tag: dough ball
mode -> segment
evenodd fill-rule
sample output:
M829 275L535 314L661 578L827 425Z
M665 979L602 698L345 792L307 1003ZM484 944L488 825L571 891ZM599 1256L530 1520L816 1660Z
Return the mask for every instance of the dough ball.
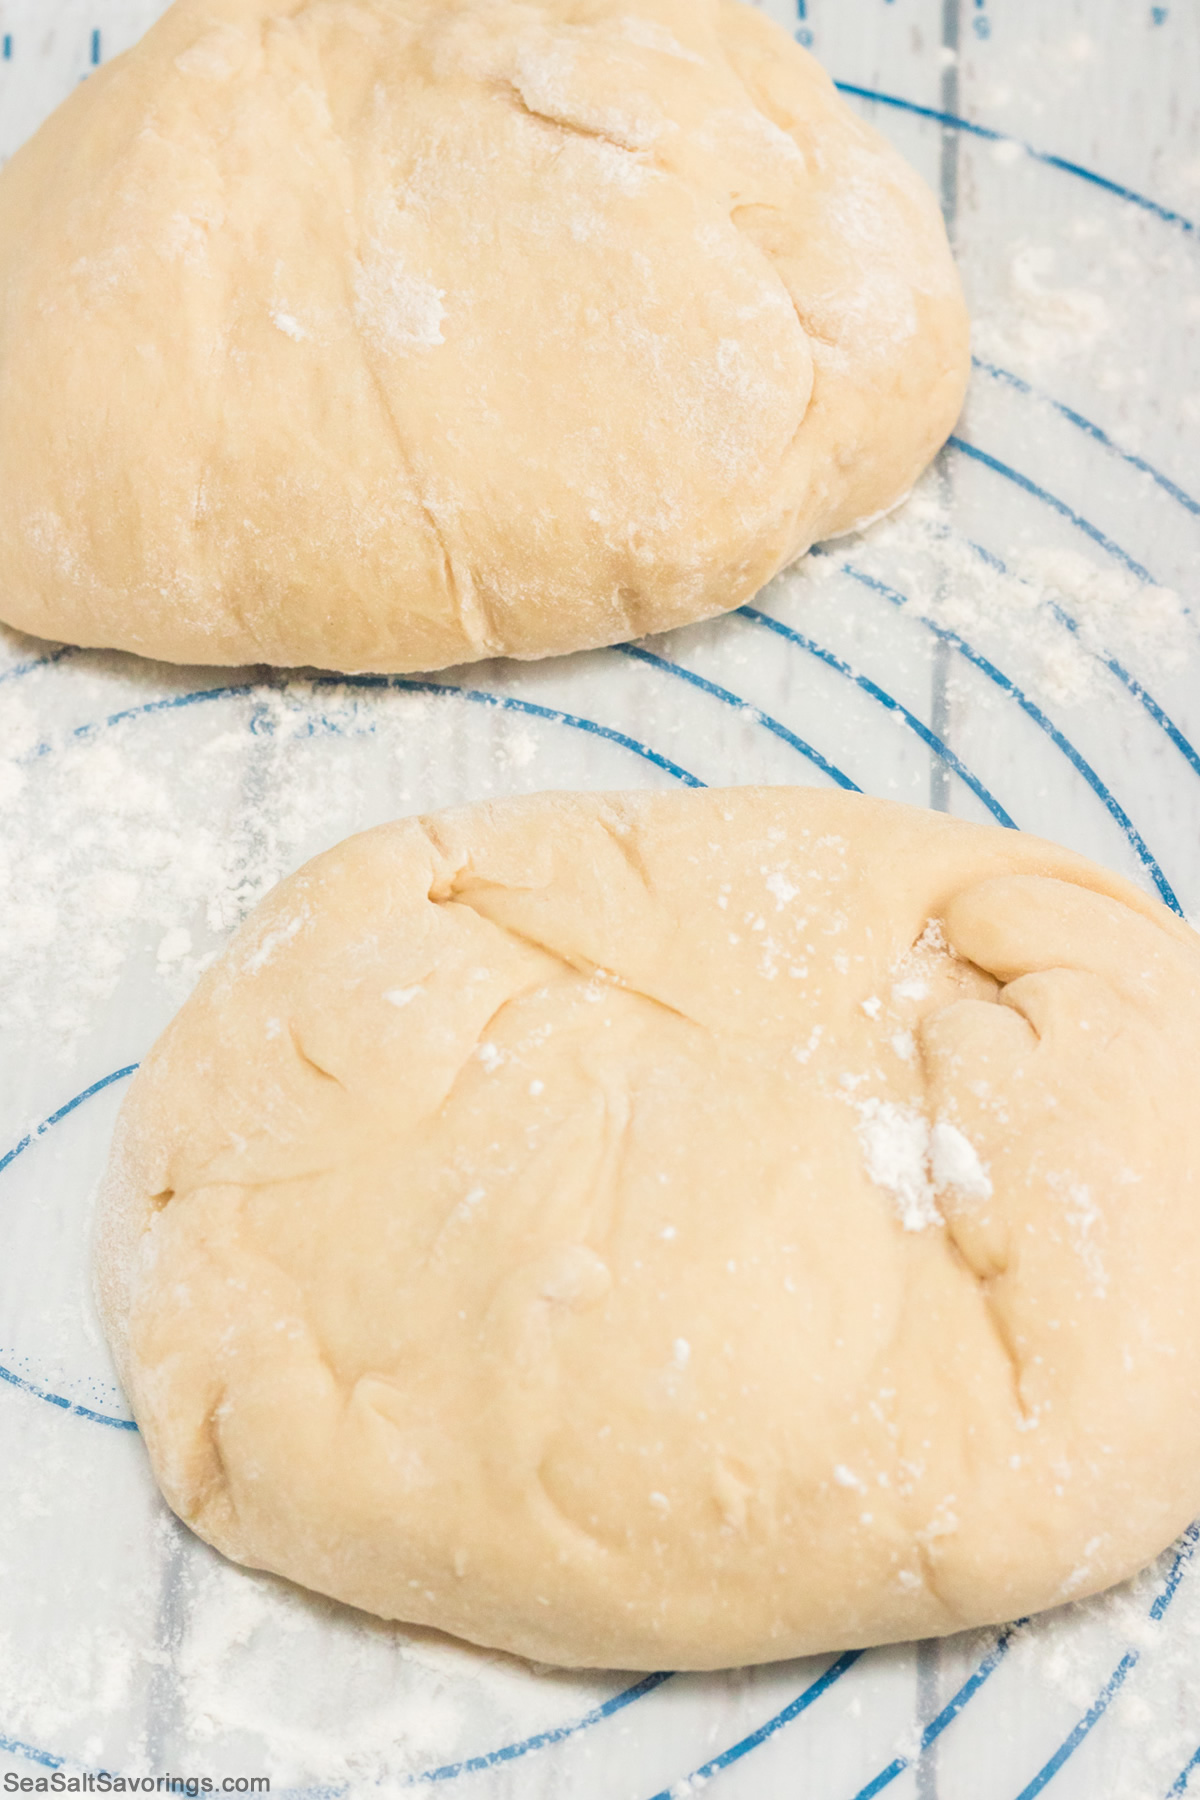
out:
M122 1114L102 1208L99 1266L106 1323L161 1486L175 1511L225 1554L375 1612L560 1665L708 1668L949 1632L1088 1595L1142 1567L1200 1511L1200 1116L1200 939L1121 880L1040 840L837 792L738 789L674 795L542 795L379 827L316 859L274 891L210 971L136 1076Z
M185 662L414 671L500 654L534 658L651 633L734 608L818 538L842 532L900 500L947 434L961 404L968 364L964 304L933 197L892 149L851 114L817 64L755 10L729 0L178 0L135 49L89 77L0 176L0 608L23 631Z

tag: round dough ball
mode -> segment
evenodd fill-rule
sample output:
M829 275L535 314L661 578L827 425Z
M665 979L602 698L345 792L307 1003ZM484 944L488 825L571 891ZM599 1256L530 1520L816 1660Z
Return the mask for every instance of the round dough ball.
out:
M856 120L814 61L750 7L723 0L178 0L135 49L90 77L0 175L0 607L8 622L42 636L187 662L305 664L356 670L430 669L500 653L532 658L652 633L735 607L818 538L843 532L901 499L953 425L967 379L967 328L961 293L933 198L885 140Z
M267 898L147 1058L125 1101L103 1203L99 1263L105 1321L161 1486L174 1510L223 1552L369 1610L561 1665L705 1668L945 1633L1082 1597L1139 1569L1200 1512L1200 1114L1200 939L1123 881L1041 840L836 792L739 789L675 795L543 795L382 826L316 859Z

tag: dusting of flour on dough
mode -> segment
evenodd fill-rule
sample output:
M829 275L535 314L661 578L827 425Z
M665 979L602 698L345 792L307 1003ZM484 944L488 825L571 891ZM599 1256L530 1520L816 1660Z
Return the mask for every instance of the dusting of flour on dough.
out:
M857 1134L869 1179L893 1196L902 1226L907 1231L919 1231L946 1222L937 1200L947 1189L968 1200L986 1200L993 1192L992 1183L972 1143L958 1127L946 1120L931 1122L917 1106L870 1097L852 1102L858 1115Z
M916 1108L874 1098L854 1102L858 1117L857 1132L867 1173L874 1183L893 1195L903 1229L915 1232L944 1222L929 1174L931 1130L927 1119Z
M355 318L365 334L383 350L392 354L437 347L446 341L441 327L446 317L445 293L429 280L406 269L383 245L375 245L369 259L362 265L356 279Z
M932 1128L930 1135L930 1169L933 1186L939 1191L950 1187L967 1199L988 1199L993 1194L993 1185L974 1147L964 1133L950 1121L940 1120Z

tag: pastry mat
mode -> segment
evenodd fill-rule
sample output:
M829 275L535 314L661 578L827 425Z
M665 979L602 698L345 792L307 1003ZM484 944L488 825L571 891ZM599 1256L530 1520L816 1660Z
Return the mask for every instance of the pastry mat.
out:
M832 783L1028 828L1088 853L1200 920L1200 621L1193 610L1200 535L1200 19L1193 0L770 0L777 19L819 54L858 111L890 136L941 195L976 317L974 380L957 434L904 510L863 536L828 545L733 616L642 644L536 665L489 663L420 680L182 670L0 636L0 1780L110 1773L224 1779L313 1797L429 1789L454 1800L679 1800L702 1789L735 1800L1165 1800L1200 1786L1200 1528L1127 1588L1011 1629L719 1675L584 1676L547 1671L367 1619L224 1563L174 1522L158 1499L94 1318L86 1267L90 1208L127 1076L236 922L279 875L348 833L403 812L549 786L670 788L680 783ZM0 151L8 155L73 85L142 32L158 0L0 0Z

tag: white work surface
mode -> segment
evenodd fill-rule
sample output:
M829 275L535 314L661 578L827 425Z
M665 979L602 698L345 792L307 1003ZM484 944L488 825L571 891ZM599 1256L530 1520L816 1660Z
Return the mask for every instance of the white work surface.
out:
M865 536L829 546L739 614L641 646L530 666L491 663L414 682L177 669L0 636L0 1775L259 1775L312 1796L418 1787L457 1800L664 1800L711 1789L715 1800L1031 1800L1161 1800L1200 1788L1200 1558L1188 1537L1135 1584L1013 1630L711 1676L565 1676L373 1621L224 1563L172 1520L159 1500L94 1318L88 1279L89 1212L127 1076L239 918L278 876L351 831L408 811L550 786L671 788L679 782L842 784L1027 828L1084 851L1200 919L1200 625L1193 608L1200 529L1200 51L1198 0L771 0L771 6L941 193L976 321L976 369L958 433L903 512ZM161 8L154 0L0 0L0 150L9 154L86 71L128 44Z

